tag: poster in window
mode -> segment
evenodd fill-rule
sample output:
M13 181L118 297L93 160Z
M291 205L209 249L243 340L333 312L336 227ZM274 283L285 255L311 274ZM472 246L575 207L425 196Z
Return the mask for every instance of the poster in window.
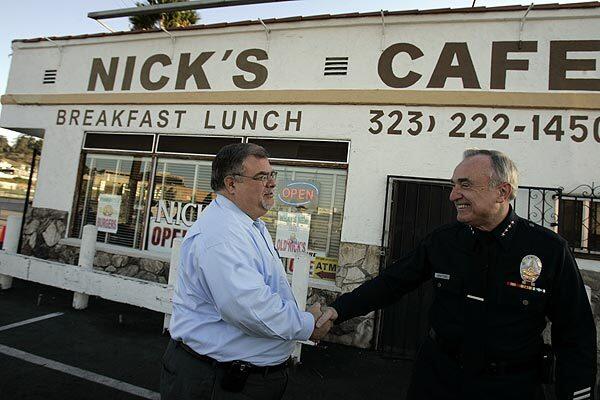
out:
M155 252L166 253L170 253L175 238L183 238L189 229L196 220L198 215L203 209L202 204L173 201L159 200L157 206L152 208L152 215L150 216L149 235L147 250Z
M296 213L279 211L276 226L276 247L281 257L292 258L298 253L308 251L308 242L309 238L311 214L307 213Z
M99 232L117 233L121 201L121 195L104 194L100 194L98 201L98 209L96 219L96 225Z
M335 279L338 267L338 260L334 258L324 257L315 257L314 261L312 262L313 266L311 277L324 280L331 281L335 281Z

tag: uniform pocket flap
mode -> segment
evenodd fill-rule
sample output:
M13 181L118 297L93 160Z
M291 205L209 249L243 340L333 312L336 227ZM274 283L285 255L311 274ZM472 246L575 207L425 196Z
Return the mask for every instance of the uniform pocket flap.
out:
M461 279L451 277L450 275L438 273L435 273L433 281L434 289L439 290L437 289L448 291L459 295L462 291L463 285Z
M543 309L546 303L546 294L541 292L519 287L505 286L500 290L499 299L498 298L500 304L514 306L524 310L539 310Z

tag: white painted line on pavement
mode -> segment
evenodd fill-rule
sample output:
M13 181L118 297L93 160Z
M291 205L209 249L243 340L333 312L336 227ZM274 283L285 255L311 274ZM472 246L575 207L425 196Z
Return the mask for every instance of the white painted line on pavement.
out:
M2 331L29 324L51 318L59 316L65 314L61 312L55 312L57 313L53 313L38 317L11 324L0 327L0 331Z
M48 359L7 346L0 345L0 353L29 362L35 364L55 370L97 383L125 392L141 397L152 400L160 400L159 393L98 374Z

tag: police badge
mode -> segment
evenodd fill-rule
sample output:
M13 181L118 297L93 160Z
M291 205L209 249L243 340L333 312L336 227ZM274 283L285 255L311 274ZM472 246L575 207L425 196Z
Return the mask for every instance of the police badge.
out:
M523 284L530 284L531 286L535 286L535 282L539 277L541 273L542 269L542 263L539 257L532 255L526 255L522 260L520 264L520 275L523 281Z

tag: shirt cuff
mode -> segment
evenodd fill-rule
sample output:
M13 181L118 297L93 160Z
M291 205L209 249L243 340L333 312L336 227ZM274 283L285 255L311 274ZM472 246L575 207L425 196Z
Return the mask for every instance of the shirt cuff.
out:
M315 321L313 315L309 312L302 312L301 317L302 315L302 330L300 331L298 340L308 340L312 334L315 326Z

